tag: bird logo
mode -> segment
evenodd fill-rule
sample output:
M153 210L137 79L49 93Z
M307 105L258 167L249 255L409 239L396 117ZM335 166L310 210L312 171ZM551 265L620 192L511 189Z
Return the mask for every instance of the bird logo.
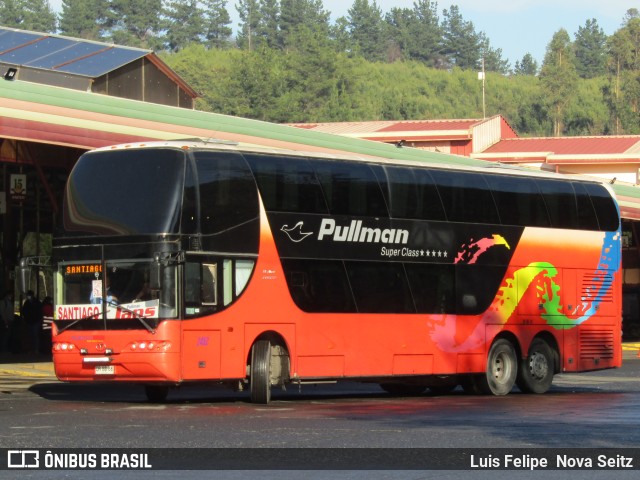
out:
M313 233L314 232L303 232L302 230L304 221L299 221L293 228L289 228L287 224L283 225L280 230L288 236L290 240L296 243L300 242Z

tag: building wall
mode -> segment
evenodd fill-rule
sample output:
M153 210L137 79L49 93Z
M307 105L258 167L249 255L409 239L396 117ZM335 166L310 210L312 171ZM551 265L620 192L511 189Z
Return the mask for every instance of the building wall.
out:
M147 59L143 57L109 73L95 80L91 92L112 96L165 105L186 108L193 108L193 100L176 84Z

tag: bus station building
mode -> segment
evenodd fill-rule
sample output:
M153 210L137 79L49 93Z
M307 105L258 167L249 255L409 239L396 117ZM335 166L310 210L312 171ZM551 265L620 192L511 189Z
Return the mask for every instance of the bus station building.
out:
M623 222L624 313L627 337L640 338L640 176L640 136L520 138L501 115L484 119L389 121L282 125L194 110L194 101L198 93L151 51L0 27L0 158L2 186L0 190L0 221L3 226L0 247L0 291L13 290L17 259L24 255L48 255L47 246L40 238L53 233L59 217L66 178L79 156L85 151L120 143L134 143L185 138L209 138L255 146L332 154L349 153L363 158L391 158L447 164L474 165L488 161L513 164L528 168L595 177L611 184L618 198ZM44 296L48 287L42 282L40 294Z

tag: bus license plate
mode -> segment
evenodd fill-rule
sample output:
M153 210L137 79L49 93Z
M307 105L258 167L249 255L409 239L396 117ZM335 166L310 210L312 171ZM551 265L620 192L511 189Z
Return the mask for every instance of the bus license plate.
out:
M98 375L111 375L115 374L115 366L113 365L97 365L99 366L95 366L95 374Z

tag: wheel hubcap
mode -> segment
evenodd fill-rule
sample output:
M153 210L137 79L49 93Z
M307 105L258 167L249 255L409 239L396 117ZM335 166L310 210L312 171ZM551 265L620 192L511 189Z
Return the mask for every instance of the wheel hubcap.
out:
M529 365L529 369L532 376L533 377L539 380L545 378L548 373L548 365L547 360L545 356L538 353L534 353L530 356Z
M509 374L508 362L505 359L503 354L497 356L493 364L493 368L492 371L494 379L499 382L503 382L505 378L507 378Z

